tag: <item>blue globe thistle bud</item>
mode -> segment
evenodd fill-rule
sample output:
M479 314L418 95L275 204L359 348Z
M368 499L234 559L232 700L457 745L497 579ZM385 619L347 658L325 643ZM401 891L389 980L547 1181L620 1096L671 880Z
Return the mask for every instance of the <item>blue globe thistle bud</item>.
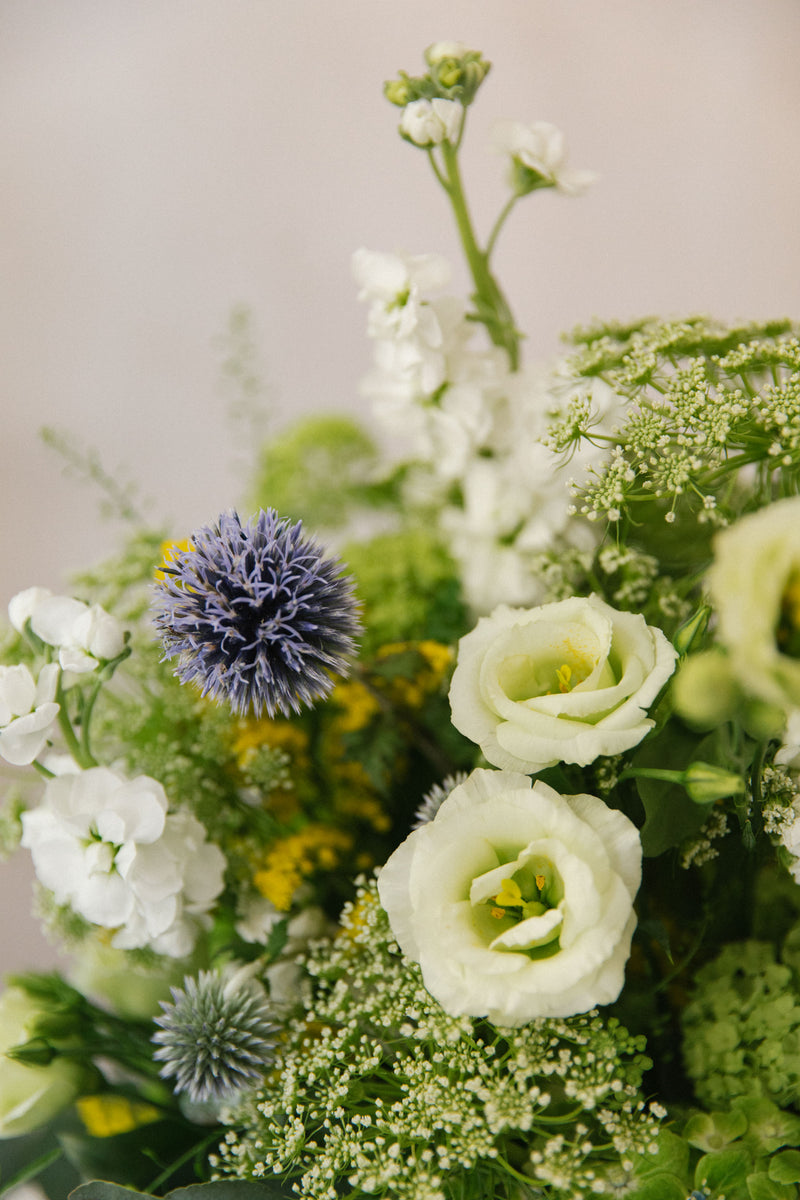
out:
M159 1072L163 1078L175 1077L175 1093L186 1093L194 1103L229 1100L241 1089L258 1082L273 1059L278 1026L271 1022L269 1002L264 990L248 980L239 987L236 976L226 982L217 971L201 971L196 978L185 977L183 989L172 988L172 1003L161 1001L163 1012L154 1022L161 1028L151 1039L157 1047L152 1058L165 1064Z

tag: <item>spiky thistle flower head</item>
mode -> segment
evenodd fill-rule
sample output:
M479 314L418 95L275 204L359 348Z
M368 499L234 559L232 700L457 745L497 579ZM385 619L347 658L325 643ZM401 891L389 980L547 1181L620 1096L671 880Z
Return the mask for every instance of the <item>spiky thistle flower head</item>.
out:
M303 536L301 521L293 525L271 509L261 511L244 525L236 512L222 514L217 524L192 533L192 549L181 551L163 568L164 578L156 585L155 622L161 634L167 659L177 657L176 673L182 682L197 682L203 694L229 703L234 711L290 715L326 696L333 686L332 674L345 674L360 629L359 610L350 579L342 575L342 563L327 556L317 541Z
M419 829L434 819L440 808L456 786L463 784L468 777L467 773L462 771L446 776L441 782L434 785L424 796L414 815L413 830Z
M272 1023L269 1000L262 987L243 975L251 974L246 967L227 980L217 971L200 971L197 977L185 977L182 988L171 988L172 1002L161 1001L163 1013L154 1021L160 1028L151 1039L157 1047L152 1058L164 1063L159 1073L165 1078L175 1077L175 1093L186 1093L194 1103L229 1100L239 1091L258 1082L274 1057L278 1026Z

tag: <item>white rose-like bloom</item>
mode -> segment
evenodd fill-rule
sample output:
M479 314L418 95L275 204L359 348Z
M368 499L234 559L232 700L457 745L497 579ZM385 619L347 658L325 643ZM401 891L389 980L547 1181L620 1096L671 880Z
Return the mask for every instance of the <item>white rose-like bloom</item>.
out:
M566 151L563 133L555 126L547 122L539 121L528 124L517 121L496 122L493 132L493 140L496 148L501 152L509 155L514 163L518 163L543 181L539 186L554 186L565 195L576 196L582 194L596 178L594 172L572 169L566 166Z
M41 806L22 815L23 830L22 845L31 850L36 876L54 895L58 904L66 904L94 925L116 930L110 945L123 949L149 946L166 955L179 958L189 953L196 937L198 917L205 913L222 890L225 859L218 847L205 841L205 829L193 816L181 812L169 815L166 795L160 783L145 775L128 780L107 768L98 767L73 775L58 776L48 781Z
M636 919L632 906L641 877L641 845L635 825L592 795L562 796L544 784L512 772L478 770L451 792L432 821L412 833L390 858L377 877L379 894L402 952L420 965L425 986L450 1015L485 1016L498 1025L518 1026L539 1017L568 1016L614 1000L620 992Z
M800 657L797 650L800 637L800 497L791 497L746 516L714 537L714 561L708 573L708 584L718 619L717 636L728 652L733 673L745 692L788 710L800 706Z
M26 765L32 763L45 747L59 712L59 704L54 701L59 671L57 664L44 665L36 681L27 665L0 666L0 757L14 765Z
M571 598L526 610L500 606L459 641L457 663L449 693L454 727L480 746L487 760L498 767L534 773L559 762L587 765L599 756L619 754L637 745L653 725L646 712L675 668L676 652L661 630L648 626L641 615L616 610L595 596Z
M418 146L427 147L440 144L446 140L452 143L457 141L463 115L463 107L459 102L435 97L433 100L421 99L413 101L405 106L399 127L401 132Z

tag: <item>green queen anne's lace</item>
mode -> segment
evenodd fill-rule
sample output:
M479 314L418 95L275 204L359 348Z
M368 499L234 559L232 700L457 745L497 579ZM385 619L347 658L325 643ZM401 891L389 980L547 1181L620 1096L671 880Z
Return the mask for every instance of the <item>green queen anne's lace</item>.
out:
M306 962L309 978L302 1007L291 1022L268 1083L230 1116L240 1133L230 1132L213 1162L219 1177L281 1178L306 1200L331 1200L342 1195L440 1200L540 1196L572 1200L615 1193L620 1179L632 1180L634 1159L655 1149L661 1110L650 1111L638 1093L643 1072L649 1065L643 1041L595 1012L566 1019L543 1019L514 1030L447 1015L424 988L417 966L401 957L372 882L361 885L354 904L346 909L338 937L314 947Z

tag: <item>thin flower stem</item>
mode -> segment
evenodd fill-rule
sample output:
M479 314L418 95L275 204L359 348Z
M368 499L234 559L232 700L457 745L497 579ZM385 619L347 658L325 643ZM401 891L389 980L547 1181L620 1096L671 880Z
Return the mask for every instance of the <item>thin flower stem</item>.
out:
M56 698L59 705L58 722L67 747L78 765L84 770L99 765L93 757L81 744L74 730L68 714L62 682L63 671L59 676Z
M488 263L492 255L498 237L507 219L519 198L517 194L513 193L502 209L493 227L486 245L485 253L485 257Z
M30 765L45 779L49 779L54 777L54 773L37 760L34 759Z
M450 199L465 254L475 286L474 298L478 312L478 317L485 325L493 342L507 351L511 370L517 370L519 365L519 337L509 305L489 267L487 254L481 250L477 242L468 208L461 178L456 147L445 140L441 145L442 157L447 179L447 193Z

